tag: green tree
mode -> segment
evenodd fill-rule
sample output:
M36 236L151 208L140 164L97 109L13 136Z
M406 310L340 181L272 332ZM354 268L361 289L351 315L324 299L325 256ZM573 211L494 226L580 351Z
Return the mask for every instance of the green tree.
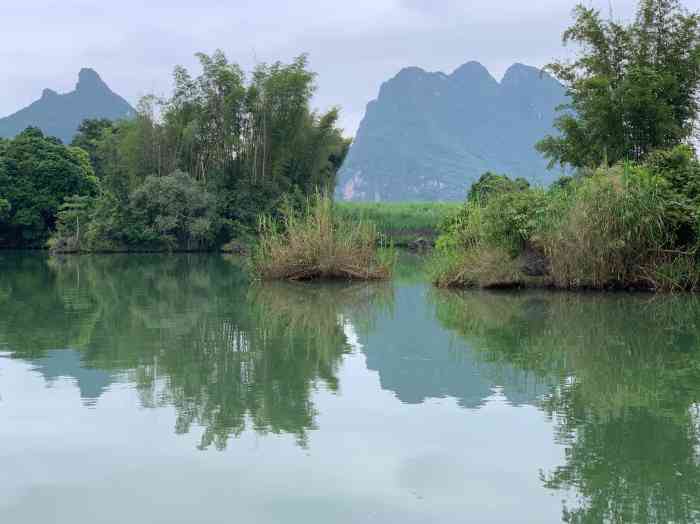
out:
M686 12L679 0L641 0L634 23L626 25L602 18L599 11L580 4L574 11L575 22L563 35L563 42L577 44L582 49L577 59L552 63L547 68L566 86L571 102L554 124L561 135L545 137L536 147L551 163L578 168L612 165L623 160L641 161L653 150L670 148L682 143L692 135L698 112L697 90L700 85L700 15Z
M146 244L173 249L200 249L209 247L215 239L217 231L217 220L214 214L214 201L211 195L202 188L199 182L182 172L176 172L171 175L160 177L154 175L147 177L143 185L136 190L130 197L129 215L133 226L129 231L133 236L128 239L131 243Z
M114 237L118 229L123 230L122 241L152 238L156 227L143 221L144 213L136 213L132 200L136 194L146 197L140 190L150 175L162 177L177 170L197 181L191 188L215 196L214 211L225 230L222 241L253 229L261 213L275 214L282 201L300 203L317 189L330 190L334 187L336 175L349 148L349 142L337 127L338 109L319 114L309 108L315 85L315 74L308 69L306 56L301 56L288 65L280 62L259 65L248 78L238 65L230 62L220 50L211 55L198 54L202 72L195 77L182 67L175 67L173 94L167 98L146 97L140 102L136 119L107 125L103 122L85 122L76 142L94 154L104 193L97 205L94 232L119 244ZM147 227L149 231L137 231L139 227Z
M44 136L40 129L29 128L14 139L6 142L0 149L0 186L3 192L3 197L10 205L9 214L0 232L0 240L4 245L35 247L41 246L54 229L58 210L66 197L73 195L95 195L98 189L98 182L91 167L87 153L81 149L63 146L58 139Z
M75 252L81 250L87 227L93 207L94 201L92 197L86 196L73 195L65 198L64 202L59 208L57 215L56 232L49 240L48 245L52 251L67 252Z
M115 125L110 119L86 119L80 125L71 145L75 147L79 147L88 152L90 159L92 165L98 178L103 178L104 174L104 168L102 164L103 159L99 153L100 146L106 133L114 131Z
M522 178L511 179L505 175L500 175L490 172L486 172L470 188L467 198L468 201L477 201L485 202L491 196L510 192L523 191L529 189L530 185L526 179Z

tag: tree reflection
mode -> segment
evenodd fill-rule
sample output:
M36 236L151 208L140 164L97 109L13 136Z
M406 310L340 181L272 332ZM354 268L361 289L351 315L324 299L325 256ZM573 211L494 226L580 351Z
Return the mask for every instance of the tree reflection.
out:
M220 257L195 255L156 256L142 255L109 255L44 260L37 257L23 257L7 262L0 283L4 299L0 306L12 312L10 318L0 325L0 339L16 358L37 359L54 349L71 348L80 351L82 367L125 373L136 384L144 406L174 406L177 414L176 432L183 433L202 426L201 447L224 448L230 438L250 427L259 433L292 433L300 445L305 445L316 415L311 394L318 386L333 391L338 388L337 370L342 356L351 350L343 328L350 317L355 327L368 326L376 303L391 305L392 289L385 284L315 286L278 284L250 287L243 272Z
M653 297L649 296L549 293L479 293L459 294L439 292L434 295L437 314L442 323L468 341L484 361L522 368L549 386L539 405L555 423L557 440L566 446L566 463L550 472L542 472L543 483L550 489L574 492L577 498L564 504L563 521L575 523L622 522L659 522L690 523L700 519L700 469L698 413L700 398L700 301L695 297Z

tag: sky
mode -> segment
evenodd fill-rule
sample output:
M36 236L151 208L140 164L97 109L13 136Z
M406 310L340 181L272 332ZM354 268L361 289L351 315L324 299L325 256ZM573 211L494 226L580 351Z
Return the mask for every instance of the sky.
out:
M572 9L579 0L198 0L0 0L2 27L0 34L0 116L6 116L39 98L44 87L63 93L73 89L80 67L93 67L112 89L134 105L145 94L167 95L170 91L173 66L180 64L197 73L196 52L210 53L219 48L247 71L259 62L288 61L302 53L308 53L311 67L318 75L314 106L321 111L336 105L341 108L341 125L349 136L354 134L363 116L366 104L377 96L381 84L404 67L415 66L448 73L467 61L478 60L499 80L511 64L517 62L538 66L575 52L561 46L561 34L571 20ZM636 0L582 0L608 13L611 1L615 19L629 20L634 14ZM685 7L700 11L700 0L684 0Z

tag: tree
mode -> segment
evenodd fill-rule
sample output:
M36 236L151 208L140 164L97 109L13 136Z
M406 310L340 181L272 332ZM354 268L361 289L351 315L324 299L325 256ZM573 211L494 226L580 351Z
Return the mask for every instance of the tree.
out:
M165 247L169 249L202 249L210 246L216 235L216 219L213 215L214 201L210 194L205 191L196 180L181 171L167 176L148 176L144 184L131 195L129 213L134 230L138 236L131 239L131 243L139 243Z
M554 123L561 135L547 137L537 144L537 149L554 165L595 168L603 164L612 165L622 160L641 161L654 150L671 148L684 142L692 135L698 114L698 100L696 95L700 86L700 15L687 13L678 0L641 0L635 21L627 25L601 19L600 11L580 5L574 10L575 22L563 35L564 44L575 43L581 47L581 54L572 62L559 61L546 66L567 88L571 102Z
M9 214L0 232L6 245L21 247L40 247L54 229L58 210L68 195L95 195L98 188L98 182L89 161L88 154L82 149L64 146L58 139L44 136L40 129L29 128L14 139L6 142L0 149L0 186L3 192L3 199L9 203Z
M174 91L170 97L146 96L140 101L135 119L113 122L106 120L84 120L71 148L63 146L33 129L12 142L0 142L0 159L21 153L21 159L6 164L0 161L0 188L13 185L15 193L4 197L11 205L12 236L23 238L13 243L39 245L55 229L56 215L67 196L95 196L85 208L64 207L54 245L69 248L78 236L73 230L72 213L80 211L81 235L90 249L120 250L135 245L172 249L212 248L214 240L223 242L251 231L261 213L274 213L283 201L299 203L316 190L330 191L350 144L337 126L338 109L319 114L309 108L315 87L315 74L309 70L306 56L300 56L291 63L260 64L248 78L238 65L230 62L220 50L211 55L197 54L203 72L194 78L181 66L174 71ZM42 170L50 169L53 183L62 178L53 171L82 169L92 189L74 183L63 187L51 186ZM31 188L11 183L19 165L33 173L43 173L32 178ZM59 167L44 160L47 155L53 160L67 154L73 162ZM41 195L42 203L35 205L34 198ZM226 226L221 235L219 225Z
M104 177L104 168L102 165L102 159L99 153L99 147L106 133L114 132L115 124L109 119L101 118L103 119L86 119L81 123L75 136L71 144L74 147L79 147L88 153L93 167L98 178Z
M505 175L500 175L490 172L486 172L470 188L467 198L468 201L478 201L485 202L490 196L511 192L528 190L530 186L529 182L525 179L520 177L513 180Z

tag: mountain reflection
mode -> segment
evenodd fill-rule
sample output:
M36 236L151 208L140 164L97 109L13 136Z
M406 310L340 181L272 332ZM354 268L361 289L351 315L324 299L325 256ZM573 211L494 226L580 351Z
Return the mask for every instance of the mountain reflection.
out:
M319 385L333 391L339 386L336 374L342 355L351 351L343 329L351 317L356 330L371 324L373 312L391 304L391 287L382 284L367 286L343 285L330 286L280 285L249 286L242 272L220 257L191 255L163 256L111 255L44 259L40 257L6 256L2 257L0 343L16 358L28 359L50 381L59 376L72 376L86 393L99 396L116 372L123 372L135 383L144 406L173 405L177 411L176 433L189 432L194 425L204 428L200 446L224 448L229 438L249 427L260 433L285 433L294 435L301 446L305 444L316 414L311 395ZM104 384L92 384L99 369Z
M563 521L576 523L621 522L660 522L688 523L700 521L700 301L695 297L649 297L645 296L548 293L477 293L459 294L435 292L436 313L441 322L468 343L482 362L508 369L517 368L536 375L549 389L537 405L555 422L556 438L567 447L565 463L553 471L541 473L544 484L554 490L573 490L577 500L564 504Z
M422 403L428 398L455 398L460 406L467 408L480 408L493 394L497 387L509 403L515 405L533 403L545 390L534 376L514 367L500 366L497 370L491 365L475 358L469 347L459 341L435 319L434 309L425 297L429 289L423 284L399 286L395 293L394 309L390 312L379 312L373 329L367 331L360 339L369 369L378 371L382 388L394 392L400 401L410 404Z

